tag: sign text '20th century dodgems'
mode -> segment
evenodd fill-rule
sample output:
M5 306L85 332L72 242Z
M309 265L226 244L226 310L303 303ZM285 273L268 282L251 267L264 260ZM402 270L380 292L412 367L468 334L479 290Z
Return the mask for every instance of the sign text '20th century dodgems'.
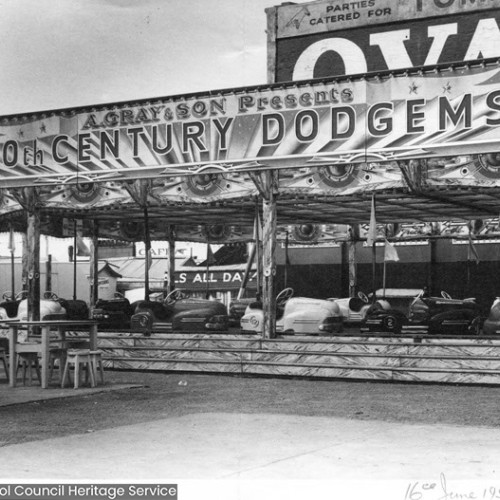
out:
M144 104L103 107L97 109L10 118L0 121L0 186L40 184L44 182L68 181L78 173L96 181L98 176L139 178L192 173L206 166L215 165L228 171L239 168L300 167L316 162L349 163L494 152L499 150L498 136L500 124L500 68L496 65L484 67L449 69L432 73L349 79L223 92L218 95L167 98Z

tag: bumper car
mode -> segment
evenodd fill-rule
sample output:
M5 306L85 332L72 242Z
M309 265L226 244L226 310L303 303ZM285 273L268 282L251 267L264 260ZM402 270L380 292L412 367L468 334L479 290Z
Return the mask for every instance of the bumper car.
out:
M115 295L114 299L98 299L95 306L92 311L92 319L96 320L100 329L107 329L126 330L130 329L130 324L134 309L130 303L131 302L118 292Z
M482 331L484 335L496 335L500 334L500 297L497 297L493 303L488 315L484 322L482 326Z
M54 292L46 292L40 302L40 320L82 320L89 319L89 310L85 301L79 300L70 300L59 298ZM28 308L27 299L22 299L19 304L17 314L17 318L24 320L28 320Z
M363 322L363 329L372 332L378 332L398 334L408 325L409 321L408 317L410 305L414 302L416 298L422 294L422 289L389 289L384 290L377 290L375 295L384 297L381 302L382 307L372 308L367 314Z
M131 319L131 331L149 335L154 332L206 332L228 331L228 316L226 306L217 300L193 299L189 298L182 292L174 290L162 301L139 301L135 303L134 313Z
M360 291L356 297L344 298L337 299L337 298L328 299L334 302L339 306L340 311L344 325L360 325L371 311L376 310L384 310L389 308L389 305L387 301L383 299L378 299L374 304L367 295Z
M342 318L339 307L334 301L300 297L293 297L294 292L292 288L285 288L276 297L277 316L276 327L276 333L293 334L320 334L337 333L342 331ZM248 333L257 334L262 333L264 320L264 316L261 302L256 301L248 305L244 315L241 319L240 324L242 333Z
M248 306L253 303L256 302L256 298L244 298L240 299L236 299L232 300L230 304L228 313L229 317L229 326L240 326L241 318L243 317Z
M407 312L402 308L392 307L384 311L372 311L367 317L365 324L370 331L385 332L397 334L404 332L411 333L421 333L447 335L462 335L479 334L481 326L481 320L480 309L474 298L460 299L454 299L446 292L441 292L441 297L431 297L422 289L419 294L411 299ZM390 300L392 306L394 301Z
M424 291L412 301L409 308L407 324L403 326L403 330L407 330L413 333L419 332L431 334L452 335L476 335L480 333L481 325L481 316L480 309L474 298L458 299L454 299L446 292L442 291L440 297L430 297Z
M2 302L0 302L0 320L5 320L17 318L18 311L19 305L21 301L25 296L26 292L21 292L15 295L11 292L5 292L2 297Z

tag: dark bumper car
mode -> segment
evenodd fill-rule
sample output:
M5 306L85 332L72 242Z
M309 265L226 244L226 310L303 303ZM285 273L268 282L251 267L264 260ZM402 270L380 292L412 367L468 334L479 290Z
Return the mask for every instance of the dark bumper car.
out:
M98 322L99 329L112 330L129 330L131 319L134 309L127 298L117 292L114 299L98 299L92 313L92 318Z
M236 299L232 300L229 309L229 326L234 326L239 327L241 319L244 315L246 310L249 305L256 302L256 298L243 298L241 299Z
M136 303L134 313L131 319L131 331L149 335L154 332L191 332L195 333L222 332L227 331L229 326L227 309L225 305L215 300L195 299L187 298L182 292L174 290L162 302L148 301L140 301Z
M26 292L21 292L15 296L12 292L5 292L2 297L2 302L0 302L0 320L13 319L17 317L19 305L22 300L25 296Z
M481 316L480 309L474 298L460 299L453 299L447 292L441 292L441 297L430 297L423 291L412 299L407 314L401 309L397 309L393 307L386 311L373 311L367 319L366 324L371 331L379 331L397 334L402 332L436 335L476 335L480 333L481 323ZM389 299L391 306L393 302Z
M366 314L363 324L363 328L371 332L375 332L396 334L400 334L409 323L408 316L410 307L417 297L422 293L422 289L388 288L384 290L377 290L376 295L382 299L372 305Z
M481 314L480 309L474 298L458 299L453 299L447 292L441 292L441 297L427 297L422 294L414 300L410 307L408 319L410 328L418 327L430 334L455 335L476 335L480 333L481 321Z
M87 303L82 300L75 300L63 299L53 292L45 292L40 302L40 320L85 320L89 319L89 311ZM23 320L28 320L28 309L27 298L20 301L17 311L17 318Z

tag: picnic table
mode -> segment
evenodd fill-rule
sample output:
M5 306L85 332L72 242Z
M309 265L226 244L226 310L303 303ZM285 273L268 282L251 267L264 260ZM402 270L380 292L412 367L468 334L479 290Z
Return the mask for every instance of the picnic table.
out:
M16 387L17 356L20 353L37 353L41 359L41 387L45 389L48 388L49 380L49 368L51 337L51 332L57 332L57 337L55 341L60 348L65 348L68 341L66 337L66 331L78 331L85 330L89 332L89 348L94 351L97 347L97 322L90 320L42 320L38 321L20 320L16 319L14 320L5 320L1 323L9 328L9 349L10 353L9 380L9 386ZM18 342L18 333L21 328L26 328L28 332L38 327L41 335L29 335L29 342Z

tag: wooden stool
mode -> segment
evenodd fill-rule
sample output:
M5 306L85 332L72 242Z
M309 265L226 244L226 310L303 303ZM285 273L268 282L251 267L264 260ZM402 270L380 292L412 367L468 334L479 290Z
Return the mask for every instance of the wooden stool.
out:
M22 366L22 379L23 385L26 385L26 374L28 371L28 385L32 385L32 371L34 367L38 379L41 385L41 378L39 361L37 352L22 352L17 354L18 365L16 371L17 376L17 370Z
M59 383L62 383L63 379L63 371L65 367L67 354L67 350L63 348L50 348L49 353L49 363L50 367L49 378L49 383L52 378L55 365L55 361L58 361Z
M96 381L97 377L97 370L99 369L101 380L101 384L104 385L104 374L102 358L102 352L100 351L91 351L93 350L89 351L91 359L91 363L94 376L94 380Z
M66 383L66 379L69 379L69 369L72 364L74 367L74 389L78 388L80 376L80 366L86 370L86 382L90 377L90 383L91 387L95 387L95 382L94 373L92 365L92 359L90 353L91 351L87 349L69 349L67 352L66 361L62 378L61 387L64 388Z
M0 348L0 357L3 363L4 369L6 376L8 382L9 380L9 372L7 362L7 360L4 348Z

